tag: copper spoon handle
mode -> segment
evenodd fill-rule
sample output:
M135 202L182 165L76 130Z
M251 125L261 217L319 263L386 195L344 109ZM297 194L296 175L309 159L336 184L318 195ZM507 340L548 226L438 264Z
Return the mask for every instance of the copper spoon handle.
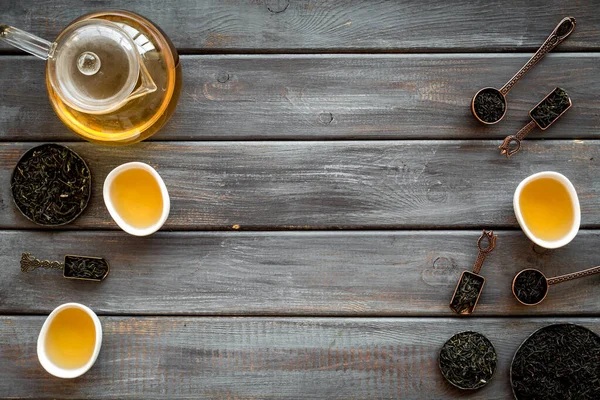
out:
M483 230L483 231L477 242L477 246L479 250L478 255L473 268L473 273L479 274L484 261L486 257L495 247L497 236L493 234L493 231L489 231ZM488 244L486 248L482 247L482 242L484 238L487 239Z
M501 155L506 155L507 158L509 158L520 150L521 146L521 142L537 125L534 120L532 120L514 135L507 136L499 147L501 151L500 152ZM511 143L516 142L516 146L511 149Z
M22 253L20 263L22 273L23 272L30 272L38 268L63 270L64 265L57 261L40 260L34 257L28 252L26 253Z
M566 17L557 25L550 35L532 57L528 61L499 91L505 96L519 80L549 52L568 37L573 31L575 27L576 21L574 17ZM566 32L561 32L560 37L558 31L560 26L567 21L571 21L571 28Z
M557 284L576 279L592 275L600 273L600 265L595 267L591 268L577 272L572 273L551 278L547 280L548 285L552 285Z

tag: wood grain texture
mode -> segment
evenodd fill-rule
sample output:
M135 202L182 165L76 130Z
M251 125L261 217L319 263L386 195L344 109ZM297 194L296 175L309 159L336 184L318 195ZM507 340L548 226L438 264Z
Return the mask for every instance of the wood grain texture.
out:
M7 397L45 399L60 398L121 399L131 398L210 399L361 399L384 398L409 399L441 399L464 398L465 394L447 384L438 371L437 355L444 342L458 331L475 330L487 336L495 346L499 359L497 371L492 381L482 389L468 394L470 399L503 400L511 398L508 372L511 359L519 344L532 332L548 324L569 322L583 325L600 333L600 318L543 319L523 320L509 318L497 319L369 319L193 318L136 318L102 317L104 338L101 352L95 366L83 377L72 380L55 379L40 367L36 354L36 340L44 318L7 316L0 318L0 364L4 366L0 381L0 393Z
M4 267L0 284L0 313L49 313L56 305L71 301L84 303L101 314L150 315L161 314L200 315L445 316L454 316L448 305L461 271L472 269L477 253L475 245L480 231L457 231L294 232L159 233L149 238L139 238L113 232L62 232L0 231L0 264ZM485 261L482 273L488 280L476 312L476 316L600 315L599 276L551 287L547 300L535 307L522 306L512 296L510 286L514 275L523 268L538 268L551 277L595 266L600 258L600 231L584 231L566 248L546 252L533 247L523 233L515 231L496 231L499 235L497 248ZM66 253L105 257L111 264L110 274L102 284L65 280L59 271L37 270L26 274L19 271L19 256L26 250L43 259L60 260Z
M178 108L171 122L149 142L122 149L82 143L54 116L46 95L43 63L0 43L0 315L0 398L195 399L442 399L461 398L497 400L511 398L508 376L509 362L519 344L536 329L555 322L579 323L600 333L599 277L591 277L551 288L544 304L524 308L511 296L510 283L517 270L533 266L552 276L592 267L600 258L600 182L597 178L600 144L600 23L600 1L516 0L509 2L340 0L183 0L178 2L134 0L64 1L3 0L0 4L1 21L52 40L73 18L97 9L126 8L146 16L163 28L183 54L184 87ZM93 173L93 195L88 209L76 223L56 230L42 230L18 214L9 193L10 172L23 152L41 141L64 141L86 159ZM512 211L512 193L521 178L545 169L567 174L577 188L582 208L582 230L570 246L550 252L535 248L519 230ZM97 363L89 373L75 380L57 380L41 369L36 354L36 339L47 312L69 300L86 304L101 315L105 340ZM138 159L156 167L169 188L173 209L164 231L143 239L119 231L104 206L100 193L105 175L118 164ZM445 383L437 368L437 352L452 333L474 329L490 337L501 359L495 378L485 389L465 394ZM484 86L503 86L566 14L578 18L576 32L527 75L508 96L509 109L505 122L490 128L476 123L469 110L472 93ZM472 268L479 228L500 229L497 248L486 261L481 273L488 279L474 318L456 318L447 305L461 271ZM524 125L531 107L557 85L567 89L575 106L548 131L534 133L517 156L508 161L498 155L499 140ZM22 250L52 261L71 253L107 257L113 270L103 284L68 281L57 271L20 272L18 262Z
M90 2L71 2L64 0L46 1L42 4L33 0L3 0L0 7L3 22L32 32L47 39L54 39L69 22L82 14L100 9L128 9L139 13L154 21L170 36L176 46L186 52L201 51L233 51L240 52L263 51L410 51L521 50L532 51L537 49L563 17L570 15L577 17L577 29L558 50L587 50L599 48L600 20L597 0L570 2L555 0L514 0L508 5L502 2L476 2L465 0L442 2L431 0L418 1L348 0L243 0L177 1L177 7L170 1L152 0L106 0Z
M117 229L104 205L101 195L104 178L115 167L128 161L142 161L155 166L165 181L171 197L171 212L165 228L174 230L237 229L309 229L486 228L518 227L512 208L512 194L520 181L535 172L557 169L571 179L578 192L582 210L582 227L600 227L600 182L597 178L600 141L549 141L525 141L521 153L509 160L499 155L499 141L363 141L303 142L178 142L143 143L125 148L114 148L85 143L69 143L87 161L92 172L92 197L89 205L80 218L61 229L86 228ZM38 228L18 213L10 194L10 174L18 159L32 144L3 142L0 146L0 199L1 203L0 228Z
M348 55L308 56L304 55L182 56L184 86L179 104L173 119L151 140L228 140L303 139L501 139L516 132L529 121L527 112L557 85L565 88L575 104L558 122L545 132L535 131L530 138L598 138L600 133L600 80L600 53L563 53L549 55L520 82L508 96L509 107L506 118L497 126L486 126L477 122L470 112L470 101L475 91L486 86L500 87L527 61L528 55L485 54L451 55ZM54 114L46 94L43 64L32 57L5 57L0 57L0 141L76 140L77 136L68 130Z

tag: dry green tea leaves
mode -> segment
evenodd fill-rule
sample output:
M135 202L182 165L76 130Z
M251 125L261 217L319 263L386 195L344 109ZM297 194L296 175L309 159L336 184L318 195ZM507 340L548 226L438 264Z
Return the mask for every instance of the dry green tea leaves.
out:
M497 363L497 354L491 342L483 335L479 333L471 331L466 331L454 335L445 343L440 352L439 359L439 367L443 376L453 385L460 389L477 389L482 387L490 381L496 369Z
M20 212L26 217L37 224L49 226L62 225L73 221L86 208L91 192L91 173L83 159L74 152L66 147L56 144L45 144L29 150L21 158L14 169L11 181L11 192L15 203Z
M519 400L557 400L572 399L585 400L600 399L600 337L585 327L571 324L556 324L542 328L534 333L521 344L514 356L511 367L511 382L515 398Z
M109 271L109 266L107 261L101 258L80 256L66 255L64 264L63 275L66 278L101 281L105 278Z
M547 292L548 284L545 276L537 270L530 269L522 272L516 277L514 284L514 293L520 301L526 304L531 305L537 304L543 300Z
M468 271L464 271L457 287L454 295L450 304L450 308L458 314L470 314L473 310L481 293L485 280L481 276L472 273Z
M506 107L506 103L500 92L496 89L489 88L480 91L476 96L473 103L474 110L477 116L483 121L489 123L493 123L499 121L504 115Z
M547 97L529 112L530 116L542 130L549 126L565 112L571 105L570 99L566 91L561 88L557 88L552 92Z

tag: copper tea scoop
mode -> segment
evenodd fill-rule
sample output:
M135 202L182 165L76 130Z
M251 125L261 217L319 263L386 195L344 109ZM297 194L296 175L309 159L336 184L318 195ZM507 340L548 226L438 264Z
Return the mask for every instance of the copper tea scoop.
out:
M549 286L588 276L600 273L600 266L596 266L585 270L555 277L551 278L547 278L542 272L536 269L528 268L521 271L514 277L512 284L512 293L519 302L525 305L531 306L539 304L547 297Z
M480 90L472 97L471 108L473 114L479 122L490 125L498 123L505 116L507 107L506 95L521 78L548 53L569 36L573 31L577 22L574 17L565 17L555 28L550 35L537 51L519 71L499 90L492 87L487 87ZM489 116L486 114L494 114Z
M66 255L63 264L57 261L39 260L27 252L21 254L20 264L22 272L30 272L38 268L62 270L64 278L70 279L94 281L100 282L106 278L110 270L110 266L106 260L102 258L96 257L70 255Z
M455 289L452 299L449 306L455 313L467 315L472 313L475 309L485 283L485 278L479 274L484 261L486 257L495 247L497 236L493 234L493 231L488 231L484 230L477 241L477 245L479 252L472 272L468 271L463 271ZM482 240L487 238L487 247L482 247Z
M499 147L501 154L509 158L520 150L521 146L521 142L534 128L538 127L542 130L546 130L561 116L572 106L572 102L568 94L564 89L557 87L538 103L534 108L529 111L529 115L532 120L526 125L515 135L507 136Z

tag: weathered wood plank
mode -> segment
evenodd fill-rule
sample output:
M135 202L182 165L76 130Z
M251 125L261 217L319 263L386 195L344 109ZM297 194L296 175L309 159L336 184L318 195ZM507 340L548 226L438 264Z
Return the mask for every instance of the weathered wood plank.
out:
M104 314L260 315L415 316L453 316L448 304L461 271L472 268L476 254L475 243L480 231L455 232L437 231L301 232L160 233L148 238L138 238L115 232L59 232L1 231L0 236L0 264L4 267L0 284L0 313L48 313L58 304L71 301L81 302ZM526 237L518 231L499 231L498 247L486 260L482 273L488 280L476 316L555 315L600 315L600 293L597 289L600 278L593 277L553 287L544 303L535 307L523 307L511 296L510 285L516 272L525 267L541 269L550 277L595 266L600 258L600 231L582 231L575 241L565 248L545 253L533 248ZM68 281L59 272L39 270L26 274L19 271L19 256L24 250L44 259L61 259L65 253L104 256L111 264L110 276L102 284Z
M92 198L87 210L75 223L62 228L118 228L107 212L101 197L103 180L111 169L125 162L137 160L156 166L166 182L171 198L171 214L164 228L179 230L206 229L282 229L445 228L518 227L512 208L512 195L519 181L532 173L545 170L559 170L572 180L580 196L583 228L600 226L600 182L597 178L600 141L526 141L520 154L509 160L499 154L497 141L399 141L267 142L176 142L142 143L132 147L114 148L85 143L69 143L89 163L93 176ZM19 158L33 144L21 143L1 143L0 148L0 180L3 184L0 193L0 228L37 228L21 216L12 202L9 182L12 169Z
M370 50L389 51L522 50L532 51L540 45L559 21L566 15L576 16L578 23L577 30L558 50L582 50L597 49L600 23L597 1L568 2L557 0L512 0L509 6L502 2L476 2L465 0L446 2L431 0L420 1L346 0L242 0L178 1L176 7L172 2L137 0L132 1L108 0L97 2L44 1L43 5L34 0L4 0L0 5L3 22L19 27L51 40L73 19L85 13L102 9L128 9L146 16L162 27L177 47L186 51L366 51Z
M258 318L136 318L102 317L104 343L96 365L83 377L73 380L62 380L51 377L40 367L36 354L36 339L44 317L9 317L0 317L0 364L3 370L0 380L0 391L5 397L45 399L58 398L123 399L127 398L214 399L242 399L287 398L327 399L418 398L439 399L462 398L466 395L445 382L438 370L437 355L444 342L457 331L475 330L487 335L494 345L499 357L498 368L492 381L482 389L469 394L470 399L504 400L511 398L508 371L512 357L518 346L530 333L548 324L565 322L578 323L600 333L600 318L542 319L526 320L504 319L284 319Z
M506 118L501 124L491 127L477 123L470 111L471 96L481 87L503 85L526 60L529 55L427 55L231 56L187 56L182 58L184 77L183 92L174 118L153 139L166 140L344 139L481 139L502 138L517 131L528 122L527 112L550 90L559 85L567 90L573 99L574 107L548 131L532 133L531 138L598 138L600 133L600 99L597 95L600 91L600 53L552 54L523 79L508 96L509 108ZM32 57L0 57L0 141L75 140L75 136L54 115L46 95L43 64Z

